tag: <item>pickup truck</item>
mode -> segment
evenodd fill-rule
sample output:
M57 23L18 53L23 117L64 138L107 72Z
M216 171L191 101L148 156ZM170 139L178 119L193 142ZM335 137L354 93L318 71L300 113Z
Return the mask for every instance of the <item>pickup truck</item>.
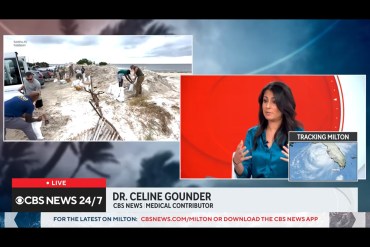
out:
M29 71L28 66L24 58L25 57L18 57L18 53L16 52L12 52L10 53L5 53L4 56L4 101L5 101L17 95L21 95L20 94L18 90L19 88L23 83L23 79L25 75L26 72Z

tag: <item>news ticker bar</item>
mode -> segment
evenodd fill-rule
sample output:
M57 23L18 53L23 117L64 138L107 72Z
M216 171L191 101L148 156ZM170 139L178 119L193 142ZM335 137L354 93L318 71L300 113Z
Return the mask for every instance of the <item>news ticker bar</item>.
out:
M0 213L0 228L46 228L61 227L65 228L72 227L110 227L108 228L117 227L312 227L339 228L360 227L358 228L370 227L370 213L366 212L333 212L311 213L306 212L294 213L234 213L230 212L226 213L169 213L160 212L152 213L138 213L134 214L122 213L53 213L49 212L43 213L10 212Z
M61 188L24 188L27 184L22 184L13 189L13 211L17 206L17 197L24 197L22 209L36 212L8 212L0 213L0 227L142 227L326 227L344 222L343 217L347 217L347 222L353 222L353 213L349 215L328 212L357 212L358 208L358 188L352 188L201 188L104 188L92 186L88 189L78 185L73 188L67 187L73 185L61 179L42 180L41 187L48 182L57 185L66 184ZM90 198L99 196L104 192L104 200L94 206L91 205L92 199L81 205L78 199L81 195L85 202ZM36 209L45 209L52 212L37 212ZM357 216L356 225L361 221ZM44 201L39 198L49 198ZM75 204L73 198L77 198Z
M26 182L16 179L12 192L12 211L17 212L104 212L137 213L154 213L158 211L168 213L217 213L232 212L236 213L281 212L358 212L358 188L237 188L233 187L221 188L102 188L103 184L99 180L99 185L93 184L87 179L80 181L79 185L74 184L77 180L70 183L62 178L54 179L44 179L39 183L36 178L34 183L30 179ZM27 183L40 184L37 187L27 188ZM56 188L49 188L50 184L55 184ZM84 188L85 184L89 184L90 188ZM64 184L61 189L60 184Z
M357 142L357 132L321 132L301 131L293 131L289 132L288 140L291 142Z

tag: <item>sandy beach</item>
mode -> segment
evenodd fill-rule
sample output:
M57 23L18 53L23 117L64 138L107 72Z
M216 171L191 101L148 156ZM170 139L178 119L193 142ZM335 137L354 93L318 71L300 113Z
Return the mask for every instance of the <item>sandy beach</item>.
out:
M135 92L128 91L129 82L124 81L124 101L120 102L115 98L115 94L118 88L118 83L116 78L117 68L113 66L87 66L86 75L90 75L92 79L95 92L101 91L105 92L99 95L99 101L104 117L113 124L124 141L140 141L144 140L165 141L178 141L180 136L180 79L181 73L158 73L144 69L145 79L142 85L143 93L141 97L132 97ZM98 115L90 104L91 94L83 90L77 91L70 83L62 84L58 81L46 81L42 89L42 96L44 104L44 110L49 117L50 124L46 125L43 123L41 129L44 139L40 141L83 141L86 137L85 133L93 131L96 127L99 119ZM15 130L7 130L6 140L28 140L26 136L21 131ZM33 116L37 116L37 111Z

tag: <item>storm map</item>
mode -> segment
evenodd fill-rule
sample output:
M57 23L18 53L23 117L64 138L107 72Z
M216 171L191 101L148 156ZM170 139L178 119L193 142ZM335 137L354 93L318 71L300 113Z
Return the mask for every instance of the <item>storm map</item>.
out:
M289 180L296 181L353 181L357 180L357 143L347 143L319 142L294 142L290 144L290 149L289 147L290 161Z

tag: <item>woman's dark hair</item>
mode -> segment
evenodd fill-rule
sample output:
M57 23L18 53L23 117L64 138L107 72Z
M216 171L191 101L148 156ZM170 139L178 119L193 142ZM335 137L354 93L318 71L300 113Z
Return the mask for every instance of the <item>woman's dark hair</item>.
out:
M287 144L288 140L288 132L293 131L297 129L297 127L302 127L301 123L300 123L295 119L296 115L295 109L296 107L295 101L292 93L289 87L285 84L281 82L271 82L264 87L260 94L258 99L259 105L259 126L256 133L254 137L253 144L254 149L258 148L257 147L257 139L262 135L268 124L268 120L264 116L262 107L264 94L268 90L272 91L275 98L276 105L282 114L282 123L280 127L275 134L274 139L277 140L278 145L282 148L282 146Z

